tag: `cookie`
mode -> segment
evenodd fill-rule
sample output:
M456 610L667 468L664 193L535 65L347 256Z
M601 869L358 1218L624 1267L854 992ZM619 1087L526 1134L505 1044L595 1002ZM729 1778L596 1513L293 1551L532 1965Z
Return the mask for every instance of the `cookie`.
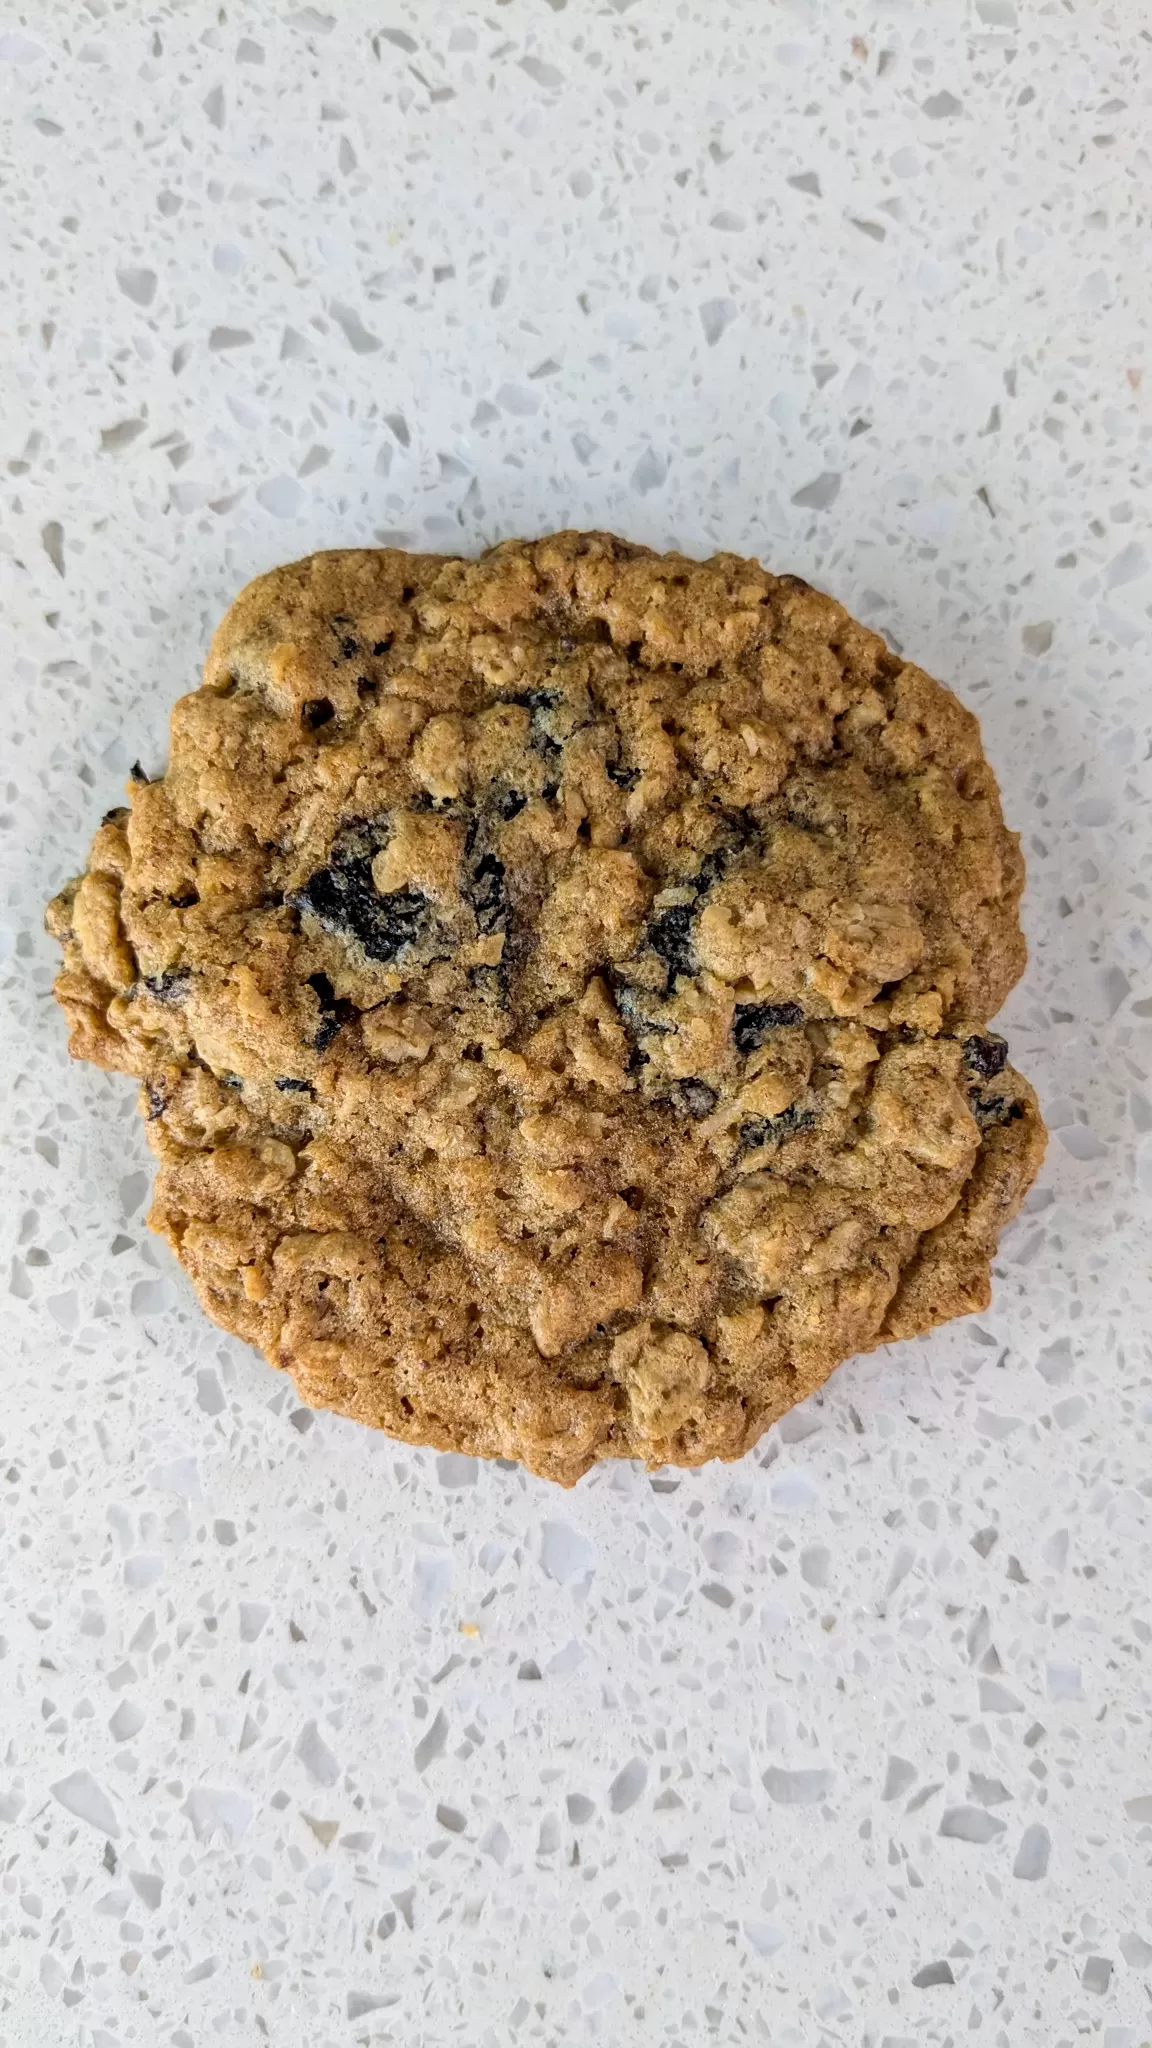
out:
M995 1243L1036 1173L1045 1140L1035 1098L987 1024L1022 971L1021 860L970 712L825 595L730 554L701 563L595 534L564 533L461 560L383 550L323 553L260 578L241 594L216 634L201 687L174 706L168 772L133 784L96 833L87 868L49 907L65 960L56 985L76 1056L135 1075L158 1172L150 1221L176 1251L210 1316L292 1374L301 1397L420 1444L511 1459L567 1484L605 1455L681 1464L736 1457L849 1355L986 1306Z

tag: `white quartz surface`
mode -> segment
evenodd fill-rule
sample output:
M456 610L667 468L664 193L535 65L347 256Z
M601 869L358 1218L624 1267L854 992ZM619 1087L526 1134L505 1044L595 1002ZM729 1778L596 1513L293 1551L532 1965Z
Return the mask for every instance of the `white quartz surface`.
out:
M1152 1092L1149 219L1152 42L1144 0L936 0L870 5L798 0L320 0L35 0L0 6L0 414L2 1343L0 1397L0 2045L120 2048L764 2044L764 2048L1136 2048L1152 2039L1152 1286ZM149 1164L128 1081L68 1065L40 915L137 757L159 769L170 700L191 683L215 617L251 573L318 546L386 540L460 550L565 524L602 525L659 545L740 548L824 584L977 707L1028 861L1032 965L1006 1016L1016 1062L1037 1081L1054 1133L1042 1180L1004 1244L990 1313L849 1367L740 1465L681 1475L606 1466L566 1494L517 1471L413 1451L299 1407L288 1384L203 1321L179 1272L144 1227Z

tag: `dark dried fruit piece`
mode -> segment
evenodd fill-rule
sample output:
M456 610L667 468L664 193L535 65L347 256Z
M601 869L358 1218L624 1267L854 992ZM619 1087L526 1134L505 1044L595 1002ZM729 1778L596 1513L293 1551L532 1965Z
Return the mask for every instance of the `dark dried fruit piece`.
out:
M725 874L737 856L750 848L754 850L763 846L764 830L755 813L746 807L722 811L721 822L725 836L721 844L703 857L694 884L699 889L710 887L713 882Z
M614 1002L632 1043L628 1065L630 1071L635 1072L649 1063L649 1056L641 1050L637 1042L641 1034L663 1037L671 1034L676 1027L665 1018L652 1016L644 1004L652 999L646 992L638 990L609 972L608 978L612 989Z
M690 975L695 971L697 963L691 937L691 929L694 910L691 904L673 905L662 912L648 927L648 942L667 967L669 990L678 974Z
M321 1022L313 1041L316 1050L322 1052L326 1050L343 1026L360 1013L348 998L337 997L328 976L321 972L309 977L309 986L313 989L321 1010Z
M792 1000L776 1004L740 1004L734 1009L733 1036L737 1051L746 1056L764 1044L773 1031L781 1027L794 1026L803 1022L804 1014L802 1006Z
M963 1061L970 1074L982 1080L992 1079L1001 1073L1007 1061L1008 1049L1006 1040L997 1034L969 1036L963 1043Z
M335 715L335 707L327 697L309 700L304 703L301 710L301 722L307 730L317 730L331 720Z
M465 808L460 799L453 797L437 797L425 790L419 790L412 795L408 808L412 811L420 813L433 813L441 815L460 815ZM475 825L471 829L474 836Z
M756 1149L800 1130L812 1127L816 1121L815 1111L808 1109L801 1109L794 1103L774 1118L757 1117L748 1119L741 1124L739 1134L742 1151Z
M142 985L155 999L172 1006L179 1005L187 998L191 981L190 969L182 968L166 971L158 975L143 977Z
M696 973L698 964L691 938L691 926L700 899L726 872L738 852L752 840L759 838L759 828L749 812L726 814L724 822L731 835L727 841L703 857L694 875L685 879L681 886L694 892L695 902L670 906L651 922L647 934L649 943L666 964L669 971L667 990L671 990L676 975Z
M329 864L343 866L355 859L372 858L386 844L391 826L390 815L380 817L353 816L344 820L340 825L329 856Z
M322 1053L326 1051L338 1034L344 1023L351 1020L346 1016L334 1014L330 1016L326 1014L323 1018L314 1040L315 1049ZM348 1004L349 1010L354 1007Z
M469 893L479 931L488 934L500 929L506 917L507 906L503 885L505 871L504 864L493 854L485 852L474 870Z
M312 1093L311 1085L307 1080L290 1077L277 1077L275 1084L276 1088L282 1092Z
M370 856L338 861L315 872L301 888L287 898L292 907L314 916L324 929L337 936L356 941L368 957L383 962L392 961L427 928L431 905L423 895L409 889L379 894L373 882Z
M994 1126L1008 1124L1021 1118L1024 1113L1019 1102L1010 1097L987 1094L976 1096L971 1105L974 1118L982 1131Z
M688 885L695 889L698 894L706 893L718 880L722 879L740 846L732 844L724 844L715 848L702 859L695 875L691 877Z
M505 701L530 710L532 715L529 742L535 752L550 763L558 759L562 752L562 746L548 729L545 715L560 703L559 693L545 689L537 689L514 695Z
M559 692L545 688L538 688L513 695L504 701L508 702L536 713L554 708L560 701Z

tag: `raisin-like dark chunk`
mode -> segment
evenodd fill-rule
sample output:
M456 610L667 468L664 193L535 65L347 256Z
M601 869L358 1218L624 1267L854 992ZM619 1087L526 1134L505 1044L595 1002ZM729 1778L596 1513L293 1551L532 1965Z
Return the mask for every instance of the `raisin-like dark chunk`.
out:
M695 1119L707 1117L715 1107L718 1097L717 1092L698 1078L688 1078L679 1082L677 1087L676 1106Z
M384 962L393 960L426 929L430 918L430 904L424 896L408 889L378 894L372 879L372 860L367 855L337 862L316 871L301 888L289 897L290 906L314 916L324 929L337 936L357 941L368 957Z
M509 789L502 793L498 800L499 813L502 820L508 821L516 817L526 806L528 799L526 795L516 789Z
M390 821L386 815L383 819L354 816L341 822L329 856L330 865L345 865L354 859L371 858L386 844Z
M740 1004L734 1009L733 1036L738 1053L745 1056L762 1046L775 1029L801 1024L804 1014L802 1006L792 1000L776 1004Z
M695 875L689 879L689 885L702 894L710 889L718 880L722 879L731 862L733 849L722 844L703 857Z
M163 1090L155 1084L149 1084L147 1088L147 1096L148 1108L147 1121L157 1120L164 1112L167 1106L167 1098Z
M1024 1113L1022 1105L1012 1098L987 1094L976 1096L971 1105L974 1118L982 1131L994 1126L1007 1124L1023 1117Z
M353 635L341 636L340 649L342 656L346 659L351 659L360 653L359 643Z
M102 825L117 824L122 824L130 814L127 806L119 806L111 809L104 814L101 820Z
M431 813L445 815L461 815L463 807L461 799L451 797L436 797L426 790L418 790L412 794L408 806L409 810L420 814Z
M560 700L558 692L545 688L541 688L515 694L505 701L529 710L534 713L554 708Z
M348 1021L348 1017L333 1013L332 1015L324 1014L313 1041L315 1050L322 1053L327 1050L338 1034L344 1022ZM347 1005L348 1012L352 1012L355 1006Z
M392 636L390 635L372 644L372 656L379 658L386 654L392 646Z
M169 899L173 907L180 909L191 907L199 903L199 896L197 891L193 889Z
M330 1045L342 1027L358 1014L356 1006L347 998L337 997L329 977L321 972L309 977L309 985L316 995L321 1011L321 1021L313 1041L316 1050L322 1052Z
M137 759L132 765L130 771L130 778L133 783L139 785L146 785L150 779Z
M548 729L545 719L548 712L555 708L560 701L559 693L546 689L538 689L517 694L506 701L530 710L532 715L529 742L535 752L550 763L559 758L562 751L561 743L557 741Z
M634 1037L640 1033L664 1036L671 1034L676 1028L671 1022L651 1015L644 1007L643 993L609 973L609 978L616 1007L628 1031ZM641 1064L647 1064L647 1055L641 1055Z
M982 1080L992 1079L1001 1073L1007 1061L1008 1049L1006 1040L997 1034L972 1035L963 1042L963 1061L970 1074Z
M183 968L166 971L158 975L143 977L143 985L154 998L168 1005L176 1006L183 1002L188 995L191 979L190 970Z
M703 857L691 884L698 892L706 891L727 874L737 856L749 847L758 845L762 838L762 832L753 813L745 809L723 813L722 823L725 834L723 841Z
M757 1149L768 1143L776 1141L794 1132L813 1126L816 1120L815 1111L799 1108L794 1103L774 1118L754 1117L746 1120L741 1124L739 1134L742 1151Z
M327 697L306 700L301 709L301 722L307 730L316 730L328 723L335 715L335 707Z
M311 1085L307 1080L291 1077L277 1077L275 1084L276 1088L282 1092L311 1093Z
M694 973L697 964L691 937L693 906L689 904L668 907L649 925L647 935L649 944L667 966L669 987L678 975Z
M479 931L486 934L491 933L500 928L507 913L507 905L503 886L504 864L492 853L484 853L473 872L469 894Z
M631 791L640 780L641 772L639 768L622 766L618 764L609 764L606 769L607 776L615 785L627 791Z
M747 1119L740 1125L739 1137L742 1150L758 1148L771 1140L774 1135L774 1119L760 1117Z

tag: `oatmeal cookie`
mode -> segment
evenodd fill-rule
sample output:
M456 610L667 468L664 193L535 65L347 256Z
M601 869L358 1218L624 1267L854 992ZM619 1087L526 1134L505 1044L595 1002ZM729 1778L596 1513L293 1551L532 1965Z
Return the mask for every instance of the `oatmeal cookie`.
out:
M56 985L76 1056L136 1075L158 1169L151 1221L183 1262L209 1315L291 1373L301 1396L416 1443L513 1459L566 1484L604 1455L683 1464L737 1456L849 1355L987 1305L995 1243L1036 1173L1045 1138L1034 1095L987 1024L1022 971L1021 863L973 717L949 692L805 583L728 554L701 563L595 534L565 533L462 560L384 550L327 552L261 577L241 594L216 634L201 687L174 706L168 772L134 782L96 834L86 871L49 908L65 961Z

